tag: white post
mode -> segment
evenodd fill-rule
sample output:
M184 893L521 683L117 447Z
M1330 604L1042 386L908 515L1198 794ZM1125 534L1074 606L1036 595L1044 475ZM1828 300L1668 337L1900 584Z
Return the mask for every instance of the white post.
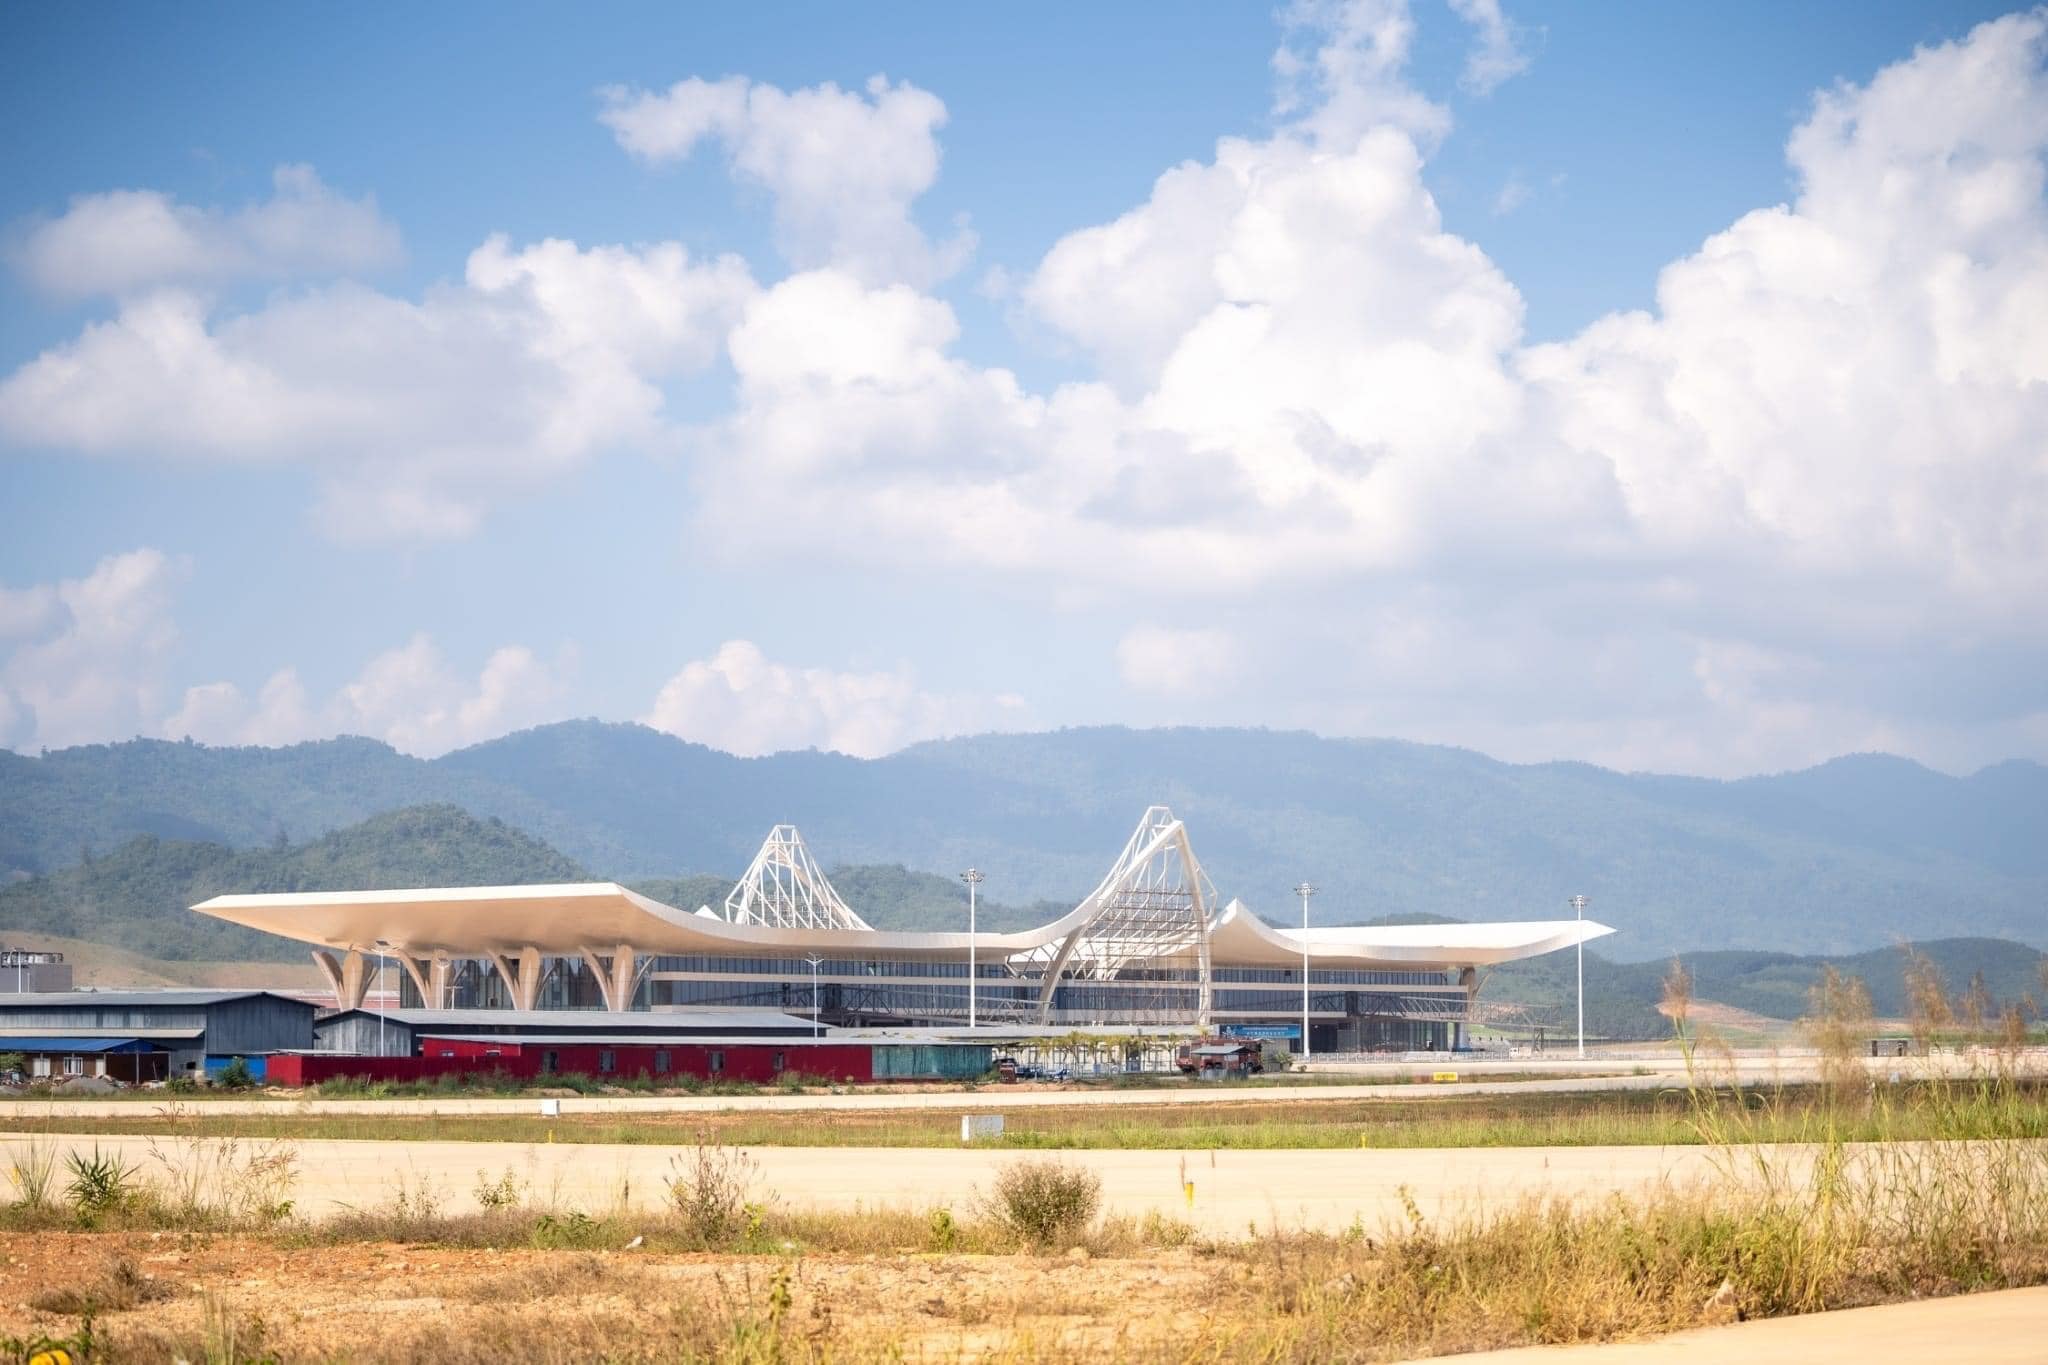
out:
M1317 889L1305 880L1294 889L1302 900L1302 971L1303 975L1302 1004L1302 1056L1305 1063L1312 1054L1309 980L1310 972L1308 933L1309 925L1309 899Z
M820 1017L821 1011L819 985L819 971L822 959L814 953L806 959L811 966L813 979L813 1039L820 1037Z
M985 880L985 875L971 867L960 876L968 884L970 895L969 963L969 985L968 996L970 1029L977 1027L976 952L976 893L978 885Z
M1577 967L1577 1055L1581 1060L1585 1057L1584 996L1583 971L1583 936L1576 946ZM1575 918L1582 922L1584 909L1589 900L1585 895L1575 895L1569 900L1575 911Z
M379 1016L379 1043L378 1054L380 1058L386 1055L386 1029L387 1007L382 998L386 968L386 951L390 946L388 940L379 939L373 944L378 960L378 970L375 986L379 1000L378 1012Z

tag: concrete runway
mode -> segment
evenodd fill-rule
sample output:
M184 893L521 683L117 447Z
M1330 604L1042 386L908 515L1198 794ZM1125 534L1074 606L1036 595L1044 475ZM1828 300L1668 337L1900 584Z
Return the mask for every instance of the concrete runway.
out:
M1141 1216L1149 1210L1186 1219L1209 1234L1239 1236L1255 1228L1342 1230L1358 1219L1370 1230L1403 1217L1403 1186L1426 1215L1495 1206L1540 1193L1584 1198L1694 1181L1711 1173L1711 1154L1698 1146L1384 1150L1168 1151L1085 1150L1058 1153L1101 1174L1106 1211ZM300 1211L311 1216L384 1204L402 1188L428 1184L449 1211L470 1209L480 1173L494 1178L508 1168L527 1186L532 1201L595 1214L620 1205L648 1209L665 1201L665 1179L678 1148L644 1145L294 1140L300 1178L291 1195ZM880 1206L967 1209L998 1167L1028 1154L1011 1149L747 1148L759 1167L758 1187L786 1207L845 1209ZM51 1139L66 1148L114 1152L156 1178L180 1150L174 1138L95 1137L89 1131ZM0 1162L31 1138L0 1136ZM1795 1165L1807 1159L1803 1148L1779 1148ZM1192 1203L1184 1196L1182 1178L1195 1185Z
M1713 1365L1731 1360L1750 1365L1874 1365L1878 1362L1970 1362L1974 1365L2040 1365L2048 1360L2048 1288L2036 1287L1752 1322L1690 1331L1645 1341L1581 1346L1519 1348L1457 1356L1460 1365Z

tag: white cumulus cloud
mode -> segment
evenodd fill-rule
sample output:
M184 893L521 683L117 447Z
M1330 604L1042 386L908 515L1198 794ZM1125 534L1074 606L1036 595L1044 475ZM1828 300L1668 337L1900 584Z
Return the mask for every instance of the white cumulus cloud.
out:
M93 454L306 465L319 479L324 525L339 539L457 536L472 531L493 501L561 473L614 445L656 445L668 440L660 379L709 364L753 283L737 257L696 261L678 244L590 249L552 239L518 250L494 236L472 253L463 283L433 287L415 302L346 281L278 296L251 312L222 312L205 295L165 288L124 299L117 313L0 379L0 431L17 443Z
M295 276L349 274L390 266L403 255L398 228L380 214L372 196L352 200L331 190L308 165L286 165L274 171L272 197L231 211L187 205L154 190L120 190L77 196L62 215L30 224L11 254L16 267L40 289L66 295L125 294L160 284L205 285L241 279L278 280Z
M160 693L160 672L177 635L169 606L181 564L153 548L142 548L104 558L85 576L17 589L0 590L0 744L19 749L65 746L131 736L151 731Z
M920 689L908 668L885 672L859 672L792 666L771 661L758 646L744 639L725 642L707 659L691 661L664 684L642 723L686 739L745 756L803 748L831 749L858 757L876 757L917 741L996 727L1023 712L1023 702L1014 696L978 697L937 694Z
M428 757L560 717L574 665L573 652L548 662L523 645L495 649L473 678L454 669L428 634L418 632L404 645L380 653L324 702L314 703L295 668L275 672L252 699L233 683L217 682L186 688L181 706L157 727L162 735L219 745L277 745L349 733L379 739L405 752Z
M941 159L936 132L946 121L945 105L928 91L877 75L859 92L830 83L789 91L736 76L710 82L693 76L658 92L611 86L602 92L601 118L626 150L649 163L679 162L708 140L723 144L735 179L766 191L773 199L778 242L798 270L831 265L876 282L899 279L926 284L959 268L973 242L964 231L936 246L913 221L911 205L935 183Z

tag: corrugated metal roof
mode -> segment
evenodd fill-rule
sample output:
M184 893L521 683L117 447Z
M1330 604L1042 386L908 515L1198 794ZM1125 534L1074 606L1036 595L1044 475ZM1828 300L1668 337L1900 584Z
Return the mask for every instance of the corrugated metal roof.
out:
M130 1027L117 1029L95 1028L67 1028L64 1036L78 1038L113 1038L194 1039L201 1037L205 1030L197 1028L159 1029L144 1027ZM32 1030L15 1028L0 1028L0 1043L15 1044L23 1037L40 1037L48 1034Z
M18 994L0 994L0 1011L21 1008L79 1007L206 1006L254 997L271 996L297 1003L308 1003L276 992L257 989L168 989L108 991L88 990Z
M753 1030L812 1029L811 1020L771 1010L639 1011L569 1010L518 1010L499 1008L458 1010L396 1009L387 1010L359 1009L330 1015L318 1021L320 1028L354 1015L373 1020L380 1018L416 1029L448 1029L516 1025L522 1028L610 1029L639 1032L716 1030L730 1032Z
M131 1036L123 1038L55 1037L32 1037L8 1038L4 1040L4 1049L23 1052L60 1053L98 1053L155 1050L151 1044L142 1039Z
M420 1035L422 1045L437 1041L489 1044L536 1045L611 1045L658 1046L670 1043L712 1047L728 1045L772 1046L777 1048L819 1046L859 1046L875 1044L852 1043L842 1038L713 1036L688 1035L675 1038L666 1038L644 1034L482 1035L429 1032Z

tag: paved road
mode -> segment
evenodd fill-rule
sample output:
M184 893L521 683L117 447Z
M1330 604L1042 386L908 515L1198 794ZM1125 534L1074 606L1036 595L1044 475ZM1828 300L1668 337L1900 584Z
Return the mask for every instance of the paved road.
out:
M989 1087L974 1091L887 1091L837 1095L661 1096L564 1096L560 1101L563 1112L612 1114L771 1111L795 1113L850 1109L960 1112L1091 1105L1174 1105L1268 1101L1349 1100L1415 1101L1457 1095L1653 1090L1685 1085L1687 1076L1677 1064L1632 1063L1626 1072L1597 1076L1554 1077L1566 1064L1548 1060L1492 1066L1482 1071L1460 1070L1461 1077L1512 1072L1543 1077L1523 1080L1461 1080L1455 1084L1346 1084L1191 1087L1122 1090L1078 1088L1038 1090ZM413 1099L316 1099L268 1098L194 1100L191 1105L208 1114L301 1112L311 1114L535 1114L536 1098L436 1097ZM144 1113L151 1103L177 1103L173 1096L155 1099L0 1099L0 1116L79 1118ZM1796 1083L1814 1079L1815 1062L1808 1058L1751 1057L1736 1060L1732 1075L1747 1083ZM1385 1076L1430 1076L1429 1063L1347 1069ZM1877 1074L1910 1065L1909 1075L1923 1074L1930 1062L1918 1058L1912 1063L1872 1063ZM1964 1065L1951 1060L1942 1065L1953 1071Z
M1141 1216L1150 1210L1188 1219L1208 1233L1239 1236L1254 1227L1343 1229L1357 1219L1372 1229L1402 1217L1401 1189L1409 1190L1425 1214L1489 1207L1537 1192L1586 1198L1708 1175L1712 1153L1695 1147L1589 1147L1581 1148L1219 1151L1078 1151L1060 1154L1101 1174L1107 1211ZM676 1148L641 1145L308 1140L294 1142L301 1177L292 1195L300 1211L318 1217L344 1207L374 1207L425 1181L450 1211L471 1208L478 1176L512 1170L538 1202L597 1213L621 1204L643 1208L661 1203ZM998 1167L1023 1155L1009 1150L765 1147L749 1149L759 1168L758 1188L788 1207L968 1207ZM77 1134L53 1139L65 1147L118 1152L153 1178L165 1173L165 1160L189 1160L175 1140ZM0 1162L31 1138L0 1136ZM1806 1150L1786 1147L1786 1160L1803 1163ZM1183 1194L1183 1178L1195 1186L1192 1205Z
M1520 1348L1458 1357L1460 1365L1701 1365L1738 1361L1745 1365L1813 1365L1967 1361L1975 1365L2040 1365L2048 1360L2048 1288L2031 1288L1770 1320L1690 1331L1647 1341L1591 1346Z

